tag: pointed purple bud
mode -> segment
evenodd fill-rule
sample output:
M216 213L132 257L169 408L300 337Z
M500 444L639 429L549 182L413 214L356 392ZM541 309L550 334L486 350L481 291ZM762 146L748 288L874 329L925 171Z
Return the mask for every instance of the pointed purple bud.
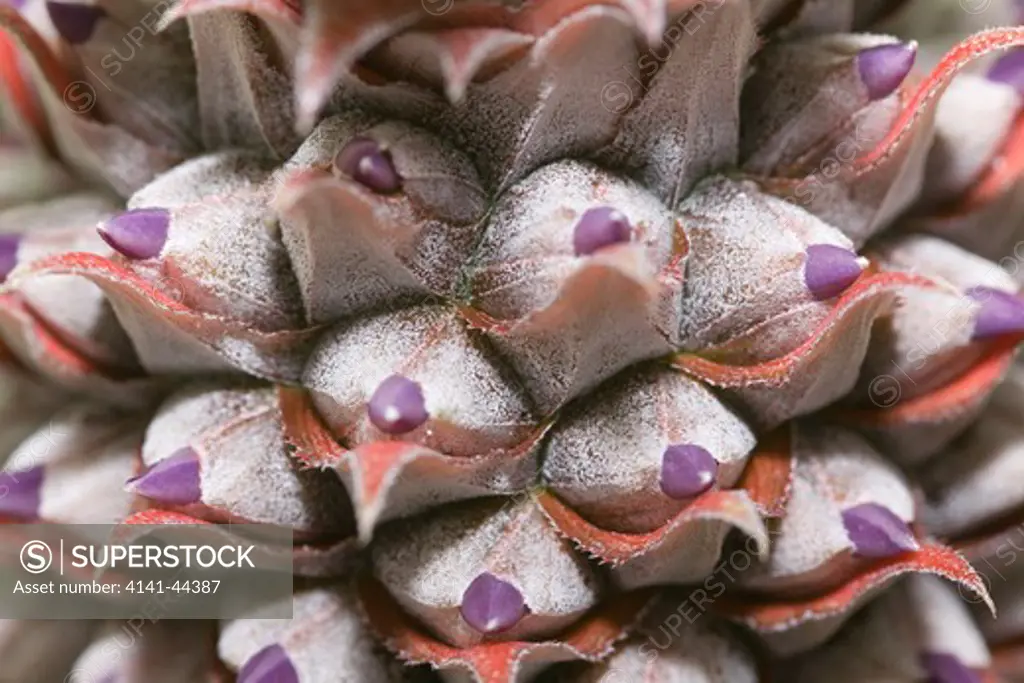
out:
M887 558L906 552L918 550L919 545L908 524L898 517L889 509L879 504L865 503L846 510L842 512L842 520L848 536L854 547L855 555L867 558Z
M996 61L987 73L987 79L1014 87L1020 95L1024 95L1024 50L1017 49L1007 54Z
M917 47L915 43L896 43L882 45L862 50L855 57L858 72L871 100L879 100L893 93L901 84L910 72L915 62Z
M495 634L512 628L525 616L527 609L521 592L509 583L501 580L486 571L473 580L463 595L461 609L462 618L475 630L486 635Z
M360 137L348 142L335 156L334 164L337 169L374 192L381 194L393 193L401 188L401 179L387 151L372 139Z
M127 258L138 260L150 259L159 256L167 240L170 218L169 212L161 208L146 208L127 211L113 217L99 226L98 230L100 235L107 244Z
M12 517L21 520L33 520L38 518L41 501L41 491L44 475L44 469L41 465L26 470L4 472L0 473L0 516Z
M616 244L628 242L631 238L632 228L626 216L621 212L613 207L598 207L587 210L581 217L575 227L573 238L574 251L577 256L589 255L603 248Z
M966 296L978 303L979 307L975 314L973 339L980 340L1006 334L1020 333L1024 332L1024 301L1015 294L991 288L979 286L965 291Z
M21 10L25 4L26 0L0 0L0 4L5 4L12 7L17 10Z
M106 16L106 12L100 7L90 4L57 2L53 0L47 0L46 5L50 19L57 31L69 44L76 45L87 42L91 37L99 20Z
M921 655L921 664L927 675L927 683L982 683L982 678L978 673L964 665L958 658L951 654L926 652Z
M197 502L201 499L200 478L200 465L198 455L191 447L184 447L165 459L158 462L141 474L128 480L125 485L135 493L163 504L174 505L185 505Z
M247 660L240 669L237 679L237 683L299 683L298 673L285 650L279 644L272 644L260 650Z
M418 383L400 375L392 375L381 382L368 403L368 413L370 421L380 430L386 433L395 435L410 432L426 422L429 416L426 409L424 395L421 387Z
M668 496L674 499L691 499L708 490L715 483L718 467L718 463L707 450L699 446L690 444L675 444L666 448L663 455L660 482L661 489Z
M0 282L6 279L12 270L16 267L18 250L21 240L21 236L12 234L0 234Z
M807 247L804 274L804 281L811 294L816 300L823 301L839 295L854 283L860 276L865 266L865 260L852 251L837 246L826 244L818 244Z

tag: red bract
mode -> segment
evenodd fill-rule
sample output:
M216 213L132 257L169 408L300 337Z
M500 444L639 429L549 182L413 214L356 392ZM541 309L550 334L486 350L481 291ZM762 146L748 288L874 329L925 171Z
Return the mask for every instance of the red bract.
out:
M462 680L491 683L602 683L662 679L683 683L980 681L1023 672L1024 585L1011 570L1024 503L1017 346L1023 337L1024 122L1019 80L1024 31L1019 22L1018 3L854 0L178 0L25 0L0 7L0 453L0 515L4 522L125 522L123 538L138 538L149 524L187 524L217 540L240 522L291 532L293 544L257 543L256 554L294 565L293 619L158 624L123 647L116 628L13 622L0 625L0 669L17 681L312 683Z

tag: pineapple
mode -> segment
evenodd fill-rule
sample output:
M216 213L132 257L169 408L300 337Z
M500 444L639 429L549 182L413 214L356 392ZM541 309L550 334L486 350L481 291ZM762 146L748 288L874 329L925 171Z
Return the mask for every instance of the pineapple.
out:
M1024 576L1017 558L1024 493L1024 372L1014 353L1024 334L1024 33L1021 4L1011 1L777 0L6 0L0 7L0 450L0 515L5 521L207 523L250 521L291 530L296 578L289 620L161 621L132 631L126 623L0 621L0 670L5 681L310 683L407 681L755 683L759 681L913 683L1024 680Z

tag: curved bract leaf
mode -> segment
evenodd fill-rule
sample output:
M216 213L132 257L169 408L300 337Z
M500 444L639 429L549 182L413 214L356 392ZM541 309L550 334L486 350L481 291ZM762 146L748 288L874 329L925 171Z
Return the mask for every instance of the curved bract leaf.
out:
M900 305L876 327L861 372L861 380L855 398L873 400L869 384L881 375L894 375L906 380L903 396L909 400L950 382L974 365L987 349L986 341L999 337L1019 337L1024 330L1024 318L1016 327L1012 305L1017 295L1017 286L1011 277L996 265L935 237L923 235L905 235L883 240L871 252L873 261L884 271L913 273L932 278L938 286L934 289L908 288L900 292ZM1000 313L1001 325L991 325L988 321L994 310L1009 309Z
M615 104L601 107L601 87L612 81L628 88L620 79L636 61L638 29L652 45L662 38L668 14L681 14L695 4L692 0L676 0L669 8L664 0L611 0L585 4L574 0L543 0L522 6L490 0L477 2L448 0L419 3L412 0L391 0L341 9L328 2L313 2L307 12L302 47L297 64L297 90L300 124L309 128L335 84L357 59L401 31L415 29L370 56L371 63L382 63L396 80L417 81L417 71L429 74L435 67L443 71L444 88L456 101L482 60L521 56L523 42L532 39L532 48L515 63L467 88L464 112L475 112L469 117L460 116L456 124L482 155L479 160L487 178L498 186L551 159L595 150L612 139L614 123L625 109ZM558 120L574 120L569 138ZM421 60L425 48L434 54Z
M784 426L761 437L750 456L736 487L745 491L758 508L761 515L770 518L784 517L786 506L792 494L793 481L796 462L791 445L791 430Z
M901 112L893 121L887 133L869 150L858 155L826 176L816 173L790 178L782 177L762 178L758 181L766 190L791 199L833 224L839 226L859 245L882 228L911 203L920 187L927 153L932 141L937 103L955 75L969 63L991 52L1024 44L1024 29L1016 27L989 30L975 35L953 48L931 74L911 89L909 82L900 89Z
M349 503L338 481L329 472L301 467L292 460L284 438L284 422L274 388L220 383L196 385L173 394L160 408L148 426L142 454L144 469L128 486L155 505L188 511L193 515L216 521L256 523L292 529L296 542L328 542L350 536L353 530Z
M474 79L485 78L516 60L523 58L523 54L534 42L534 36L505 28L468 26L464 28L452 28L437 30L409 31L388 41L369 56L375 72L393 75L396 80L422 79L434 89L444 91L450 102L457 103L465 96L466 89Z
M48 130L60 155L68 164L87 177L100 179L121 196L127 196L161 172L171 167L181 159L180 154L150 144L111 124L101 123L90 118L89 112L95 104L96 94L90 85L77 81L67 73L40 35L11 7L0 7L0 32L9 35L26 57L48 125Z
M450 456L422 446L399 441L382 441L363 444L346 453L335 466L351 497L358 526L359 538L368 543L376 526L391 519L419 514L437 505L484 496L521 493L535 484L538 470L537 457L547 427L541 427L534 435L514 449L469 457Z
M675 207L700 177L736 163L738 154L740 92L749 60L756 47L756 34L751 3L737 0L722 0L711 4L699 4L691 13L678 16L668 26L659 46L641 54L637 60L623 63L617 80L607 82L601 92L601 105L606 109L623 114L615 140L601 154L601 158L637 177L670 207ZM639 79L628 71L635 63Z
M907 228L937 235L996 262L1019 282L1024 281L1024 270L1019 253L1020 237L1020 225L1012 217L1020 212L1024 194L1021 189L1024 179L1024 114L1018 114L1011 128L988 166L980 170L980 174L969 187L958 193L954 198L936 206L930 211L921 211L905 221Z
M744 171L767 177L795 177L818 170L826 174L826 159L832 163L849 162L883 137L899 110L900 98L896 91L914 61L914 48L890 37L861 34L831 34L779 41L765 47L754 59L754 72L744 86L741 126L741 154ZM813 3L820 8L831 3ZM858 244L864 240L851 236Z
M711 491L702 495L658 529L644 533L625 533L601 529L588 522L550 493L543 492L536 495L547 516L560 532L593 558L613 566L612 574L617 583L627 588L670 583L686 583L699 581L716 569L726 536L734 529L742 531L754 543L747 556L765 557L769 550L768 532L755 506L744 491Z
M2 112L0 112L0 156L0 210L8 209L22 203L38 202L75 189L76 182L63 166L42 150L7 139L6 130L2 122Z
M289 48L285 37L272 45L259 31L259 26L241 11L252 13L264 20L278 35L297 32L297 12L281 0L229 0L181 0L165 15L164 23L186 17L196 64L196 84L200 130L204 147L212 150L238 147L257 150L280 159L286 158L299 144L294 122L292 88L290 77L281 71L290 65L278 63L281 51Z
M163 11L169 6L167 2L125 2L121 0L96 0L77 16L62 3L46 3L46 14L56 30L61 54L71 73L78 78L73 88L62 93L65 105L74 113L86 113L119 129L152 147L185 158L198 152L201 145L195 133L199 119L196 99L196 69L189 32L183 24L158 30Z
M62 681L81 652L88 645L98 628L98 622L89 620L27 620L5 619L0 621L0 654L5 664L5 675L15 676L20 680L33 680Z
M991 646L997 659L1009 660L1015 673L1019 672L1019 663L1016 659L1019 654L1024 630L1024 602L1021 597L1021 587L1024 582L1024 575L1016 564L1019 553L1021 534L1020 526L1016 525L1010 533L1004 534L1000 546L996 551L976 560L991 591L998 613L994 615L983 609L981 604L973 604L973 613L980 629ZM1008 680L1016 680L1011 675Z
M717 176L702 181L677 209L688 246L684 290L679 317L679 344L683 349L735 364L751 364L786 354L801 344L832 310L831 301L849 289L860 278L867 263L856 255L849 240L832 227L799 208L764 193L753 184Z
M541 33L525 58L485 82L471 84L450 125L461 138L489 186L498 190L506 189L535 169L558 159L588 157L614 140L619 119L634 96L630 83L638 57L636 39L629 15L615 7L593 3L584 7L568 2L564 6L575 5L573 13Z
M298 542L286 547L276 543L255 543L252 556L254 564L263 567L293 567L296 576L308 577L312 580L320 578L334 579L349 575L360 566L359 547L353 537L337 541L330 541L317 544ZM232 531L231 523L215 523L181 511L156 508L148 508L134 512L125 518L114 531L114 540L127 544L145 537L153 526L184 525L195 528L188 531L190 541L201 540L208 536L212 545L238 543L240 536Z
M39 277L11 289L28 310L59 340L111 375L125 377L137 376L142 373L130 341L117 321L109 304L98 287L80 278L67 276ZM112 216L117 206L109 197L96 193L78 192L37 204L28 204L0 212L0 230L7 250L13 247L14 264L26 264L40 258L73 251L87 251L106 256L111 252L96 233L95 224ZM22 337L32 334L26 330ZM16 267L10 263L5 268Z
M441 639L459 647L472 647L483 642L533 640L551 637L572 625L601 599L602 587L595 570L551 526L535 499L528 494L509 498L490 498L442 507L418 517L392 522L377 531L372 549L373 574L400 605Z
M19 445L10 455L0 474L4 495L0 500L0 515L4 520L25 523L40 521L58 523L115 524L128 515L132 496L123 490L123 483L132 473L141 446L144 421L138 415L124 414L101 406L73 405L56 415Z
M281 239L271 203L274 185L270 160L248 151L232 151L197 157L160 176L129 198L128 211L99 226L104 239L125 257L124 264L144 275L155 269L159 279L176 290L183 303L202 312L235 320L262 331L296 330L304 324L298 282L292 270L289 255Z
M332 322L347 316L414 301L428 295L448 296L454 293L459 272L479 238L478 225L487 208L487 200L476 173L466 157L420 129L396 121L376 122L367 115L351 114L324 120L285 166L273 200L279 217L282 240L292 260L308 319L315 323ZM370 173L361 171L368 163Z
M688 614L682 615L686 598L671 592L659 597L657 606L652 607L635 634L619 645L608 658L597 664L567 664L552 668L537 679L538 683L552 683L559 681L570 683L621 683L627 681L670 681L674 683L756 683L761 680L755 659L733 629L707 615L697 619ZM683 600L677 606L675 598Z
M912 683L931 678L935 680L992 681L990 654L961 596L935 576L917 575L908 578L892 588L855 618L832 640L819 649L787 662L779 668L787 672L787 679L799 683L817 682L826 678L844 683L872 680L900 683Z
M69 253L39 260L18 272L10 282L15 287L19 281L39 275L58 274L83 276L103 289L135 347L143 367L154 373L222 372L238 369L259 377L295 383L299 376L312 341L317 331L313 329L264 332L233 320L201 312L187 306L159 285L117 262L91 254Z
M893 584L897 578L910 574L934 574L957 584L994 610L994 606L982 577L956 552L941 545L925 544L917 551L877 561L841 586L825 594L806 598L758 601L726 595L714 604L713 610L742 623L761 635L774 653L789 655L812 649L831 637L859 608Z
M35 314L19 294L0 294L0 334L7 349L23 365L52 383L80 393L95 395L115 404L131 405L152 404L159 396L161 384L157 381L141 378L136 374L113 371L90 359L69 345Z
M952 81L938 105L935 124L935 140L928 156L922 192L913 210L915 214L945 213L952 207L968 204L967 196L976 194L974 188L985 188L986 193L997 189L995 182L983 180L986 176L995 175L1007 180L1019 172L1018 164L1006 152L1014 148L1014 138L1019 138L1022 98L1011 84L994 81L979 74L965 73ZM981 114L989 121L987 126L970 125ZM1001 159L1011 163L1011 168L1005 168Z
M835 407L830 416L837 422L855 428L868 436L889 456L907 465L915 465L923 462L940 450L973 422L984 408L991 394L1013 364L1017 351L1018 339L998 339L993 341L975 365L947 384L924 394L903 401L903 385L898 376L886 374L876 376L868 386L869 398L876 407L868 408Z
M198 681L214 683L220 679L220 664L217 659L215 621L154 620L141 626L135 624L106 627L73 664L71 673L64 679L68 683L89 683L93 680L116 680L123 676L143 677L154 683L194 683ZM166 661L174 661L174 666L165 666Z
M934 288L939 285L926 278L902 272L867 276L851 286L836 302L833 308L804 342L783 356L751 365L730 365L687 353L677 355L673 360L673 366L689 375L725 390L745 407L756 423L767 430L794 417L812 412L848 393L857 380L859 361L866 353L871 328L877 318L889 312L899 292L908 287Z
M333 437L316 412L308 393L304 390L281 385L277 387L278 397L278 406L282 415L284 440L293 457L307 467L321 467L334 466L340 463L347 452Z
M919 471L919 480L926 494L922 512L922 523L933 533L942 538L962 538L991 523L1010 517L1024 506L1024 495L1011 483L1019 479L1018 472L1024 451L1024 433L1018 415L1018 408L1024 396L1024 368L1014 365L1001 385L995 389L988 404L977 421L942 452L930 459L925 467Z
M305 370L303 382L325 423L345 446L351 448L381 440L398 439L460 458L514 449L533 435L538 423L529 400L503 362L479 334L470 329L451 307L425 304L357 319L335 326L322 337Z
M560 635L558 639L537 642L513 641L484 643L467 648L452 647L423 632L420 626L404 614L397 603L379 583L371 578L362 578L359 584L359 594L371 628L402 661L415 664L426 663L450 676L462 675L483 683L526 683L536 671L552 663L577 660L597 661L609 655L617 642L627 637L644 613L654 594L649 591L638 591L618 596L616 600L597 608Z
M315 0L306 7L303 25L302 46L296 61L296 91L299 128L311 128L318 114L336 83L358 58L378 43L397 32L412 25L423 16L424 8L417 0L386 0L382 2L349 4L342 10L329 0Z
M6 460L8 455L15 447L36 430L64 404L70 400L56 385L43 381L33 372L21 366L5 347L0 344L0 384L3 388L0 392L0 418L7 427L0 433L0 463Z
M677 337L688 247L679 224L657 198L635 184L589 164L567 161L543 167L520 182L495 207L471 265L468 282L473 308L463 313L473 326L484 330L517 371L544 415L634 362L669 353ZM552 185L562 188L558 194L545 191Z
M48 138L49 133L44 114L34 92L29 76L21 63L19 45L13 37L9 37L5 32L0 32L0 89L4 94L4 106L0 110L0 130L6 143L15 140L27 143L37 152L46 153L52 149L52 139Z
M176 0L174 5L165 12L161 20L161 28L181 19L189 19L226 10L231 12L246 13L258 18L274 37L274 44L263 43L262 48L268 58L268 64L290 77L298 47L302 11L301 4L296 0ZM233 66L243 66L242 73L235 70L235 74L245 73L252 74L261 73L258 57L250 55L250 60ZM279 116L286 110L291 113L293 106L290 101L275 115ZM197 70L201 71L204 66L200 56L197 60ZM203 90L201 75L199 89Z
M302 681L306 683L397 683L403 679L402 673L386 655L379 652L363 622L359 601L351 585L345 584L337 587L312 587L298 590L290 599L292 618L287 620L275 619L239 619L223 623L217 645L218 654L228 667L243 676L258 672L270 677L267 681Z
M793 462L792 479L784 513L772 528L771 554L764 563L750 568L737 579L744 590L768 597L819 594L831 590L854 574L874 557L896 555L915 549L919 545L910 529L915 513L913 496L905 478L855 433L803 420L790 422L788 444Z
M682 374L659 365L617 377L561 414L543 450L543 484L576 512L600 528L638 534L660 528L678 515L692 500L709 489L731 489L739 478L756 439L748 427L706 387Z

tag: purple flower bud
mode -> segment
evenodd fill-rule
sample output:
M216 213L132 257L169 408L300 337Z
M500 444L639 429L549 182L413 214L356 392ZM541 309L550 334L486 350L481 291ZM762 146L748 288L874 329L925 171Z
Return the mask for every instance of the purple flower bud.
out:
M185 505L197 502L201 499L200 480L200 466L197 452L189 447L184 447L165 459L158 462L141 474L128 480L127 486L137 494L161 503L171 505Z
M893 93L901 84L912 69L916 56L916 43L896 43L877 46L861 50L855 58L858 72L871 100L879 100Z
M22 520L33 520L38 518L41 501L41 489L44 477L44 469L41 465L25 470L0 473L0 516L7 516Z
M237 678L237 683L299 683L298 673L284 649L279 644L273 644L263 648L252 656L242 665Z
M827 300L839 295L855 282L863 271L865 261L852 251L837 246L826 244L810 245L806 251L804 278L806 286L816 300Z
M368 403L368 413L370 421L380 430L386 433L395 435L410 432L426 422L429 416L426 407L422 389L418 383L400 375L392 375L381 382Z
M337 169L374 192L381 194L393 193L400 189L402 180L394 166L389 154L375 141L369 138L359 137L348 142L335 156L334 164Z
M1024 95L1024 50L1017 49L1003 56L995 62L987 73L987 78L993 81L1009 85L1015 88L1020 94Z
M626 216L613 207L598 207L587 210L581 217L575 227L573 238L574 251L577 256L589 255L605 247L630 241L632 229Z
M707 450L699 446L691 444L675 444L666 448L663 455L660 482L661 490L671 498L683 500L693 498L708 490L714 484L719 465Z
M967 290L965 294L980 305L975 315L973 339L977 340L986 339L1005 334L1024 332L1024 302L1017 295L993 288L978 286Z
M867 558L886 558L919 549L919 545L907 523L898 517L890 510L884 506L872 503L865 503L846 510L842 512L843 523L856 555Z
M501 580L486 571L473 580L463 595L461 609L462 618L478 632L489 635L508 630L520 621L527 611L521 592L509 583Z
M113 217L99 226L98 232L107 244L127 258L138 260L150 259L159 255L166 243L170 220L170 212L161 208L147 208L127 211Z
M982 677L966 666L954 655L943 653L925 652L920 657L921 663L928 676L927 683L982 683Z
M12 7L17 10L21 10L25 4L26 0L0 0L0 4L5 4Z
M69 44L76 45L87 42L91 37L99 20L106 16L106 12L100 7L92 4L69 3L47 0L46 5L50 19L57 31Z
M21 241L21 236L12 234L0 234L0 281L5 280L12 270L16 267L18 259L17 258L18 249Z

